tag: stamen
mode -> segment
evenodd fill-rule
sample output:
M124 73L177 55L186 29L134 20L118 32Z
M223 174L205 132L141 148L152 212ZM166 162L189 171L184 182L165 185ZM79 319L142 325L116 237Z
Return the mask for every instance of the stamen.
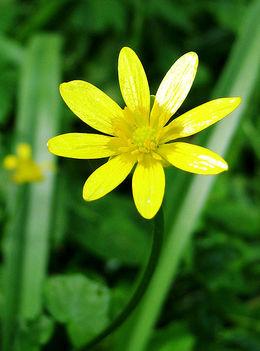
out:
M145 155L150 154L153 158L157 159L162 158L156 153L159 143L161 130L158 130L149 126L148 124L149 122L146 116L139 111L134 112L129 109L126 106L123 111L124 115L124 119L122 120L119 119L114 121L114 129L116 136L115 138L112 138L110 147L117 150L119 153L128 152L132 154L138 161L141 161Z
M157 146L156 138L156 134L154 129L150 127L140 127L135 130L132 136L132 141L135 146L136 146L138 151L141 152L145 153L149 153L152 151L156 150Z

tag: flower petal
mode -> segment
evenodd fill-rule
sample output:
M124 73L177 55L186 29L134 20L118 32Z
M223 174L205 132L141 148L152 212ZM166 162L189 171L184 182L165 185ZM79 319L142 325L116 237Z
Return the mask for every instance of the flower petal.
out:
M139 59L133 50L125 46L120 52L119 57L118 67L119 81L121 92L125 102L128 108L139 115L145 117L148 123L148 117L150 110L150 94L149 87L146 75L143 67Z
M164 126L161 142L166 142L174 139L188 136L196 133L210 126L223 118L232 112L241 102L241 97L235 97L233 98L222 98L210 101L195 108L185 113L179 117L174 120L165 127Z
M74 80L67 83L62 83L60 86L60 92L63 99L73 113L93 128L107 134L115 135L113 127L113 120L123 118L123 112L119 105L108 96L90 83L78 80Z
M32 153L31 146L27 143L19 143L16 148L16 152L18 156L20 159L27 160L31 159Z
M163 157L170 163L174 166L188 172L199 174L217 174L224 171L228 170L228 166L226 162L222 157L210 150L199 146L181 142L176 142L174 143L161 145L158 150L159 154Z
M135 162L130 154L122 154L117 156L116 156L100 167L95 171L91 174L85 183L83 189L83 196L84 200L89 201L95 200L102 197L111 191L119 185L128 175L131 171L133 167Z
M18 158L14 155L7 155L3 160L3 167L8 170L12 170L16 168L17 168L18 164Z
M139 162L134 172L133 176L132 185L133 195L136 207L139 212L144 218L149 219L155 216L161 206L164 194L165 184L165 176L163 168L161 162L156 160L152 158L147 159L143 162Z
M189 52L184 55L177 60L170 69L167 73L160 85L156 94L155 101L151 113L151 125L156 127L157 126L164 126L168 121L172 115L176 112L183 102L187 95L191 87L196 74L198 63L198 58L197 54L193 52Z
M60 156L73 158L80 159L93 159L107 157L114 155L115 153L112 148L109 147L113 137L103 135L82 133L68 133L51 138L48 142L47 146L49 151L54 154Z

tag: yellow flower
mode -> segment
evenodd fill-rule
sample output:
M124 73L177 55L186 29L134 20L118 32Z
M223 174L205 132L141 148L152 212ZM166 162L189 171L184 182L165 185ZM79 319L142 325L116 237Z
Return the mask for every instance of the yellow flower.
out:
M87 201L95 200L107 194L120 184L129 175L135 164L137 164L133 174L132 185L133 197L139 213L145 218L150 219L156 214L160 207L163 199L165 187L165 176L163 167L169 163L176 167L189 172L200 174L216 174L228 169L227 163L217 154L202 147L182 142L170 142L176 139L192 135L208 127L233 111L242 102L239 97L218 99L208 102L189 111L167 124L187 96L195 77L198 63L197 53L191 52L187 53L175 62L166 75L159 87L155 97L154 103L150 111L150 93L148 83L144 69L136 54L129 47L125 47L120 51L118 67L120 89L126 105L124 109L99 89L87 82L77 80L61 84L60 89L61 96L70 109L81 119L93 128L105 134L72 133L56 136L48 141L48 150L55 155L81 159L92 159L109 157L109 160L90 175L83 187L83 198Z
M14 171L11 176L12 181L19 184L29 182L39 181L43 179L43 175L40 166L36 164L32 158L30 145L26 143L18 143L16 150L16 155L9 155L4 158L3 163L3 167L9 170Z

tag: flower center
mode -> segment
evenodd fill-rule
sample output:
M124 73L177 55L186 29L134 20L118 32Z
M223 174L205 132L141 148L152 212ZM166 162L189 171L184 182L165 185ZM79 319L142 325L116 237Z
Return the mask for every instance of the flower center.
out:
M155 129L152 128L148 126L143 126L145 127L140 127L135 130L132 135L132 142L137 148L138 152L148 153L153 151L156 150L157 146L156 134Z

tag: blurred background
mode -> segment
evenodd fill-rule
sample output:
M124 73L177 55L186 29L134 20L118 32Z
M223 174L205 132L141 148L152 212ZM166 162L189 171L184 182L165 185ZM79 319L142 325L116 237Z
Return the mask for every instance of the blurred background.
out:
M11 172L0 166L0 212L1 242L0 267L0 306L2 351L70 350L83 346L108 325L123 308L133 292L139 275L149 256L153 224L139 217L131 197L131 176L110 195L91 204L82 200L82 188L85 180L104 160L84 160L62 159L49 154L46 147L47 139L62 133L94 131L81 121L64 105L57 88L61 82L77 79L86 80L105 92L123 107L117 77L117 60L120 49L127 45L135 50L143 64L150 84L151 93L155 94L162 79L175 60L188 51L197 51L200 60L197 76L187 99L178 111L176 116L213 98L231 96L234 91L243 98L243 109L232 129L232 141L225 156L231 170L218 176L207 198L203 211L193 224L190 237L183 250L176 275L169 278L154 325L144 336L143 346L131 348L129 340L135 340L134 324L139 317L137 313L128 324L92 349L103 351L176 351L260 351L260 345L260 213L260 185L259 54L260 50L259 1L243 0L180 1L166 0L51 0L0 0L0 156L2 164L6 155L15 155L18 143L28 143L32 149L32 158L43 168L44 180L32 183L16 184L11 181ZM174 168L168 169L165 202L166 239L170 235L173 221L194 177ZM203 146L214 131L214 127L202 133L197 143ZM218 144L226 143L224 132L222 138L218 139Z

